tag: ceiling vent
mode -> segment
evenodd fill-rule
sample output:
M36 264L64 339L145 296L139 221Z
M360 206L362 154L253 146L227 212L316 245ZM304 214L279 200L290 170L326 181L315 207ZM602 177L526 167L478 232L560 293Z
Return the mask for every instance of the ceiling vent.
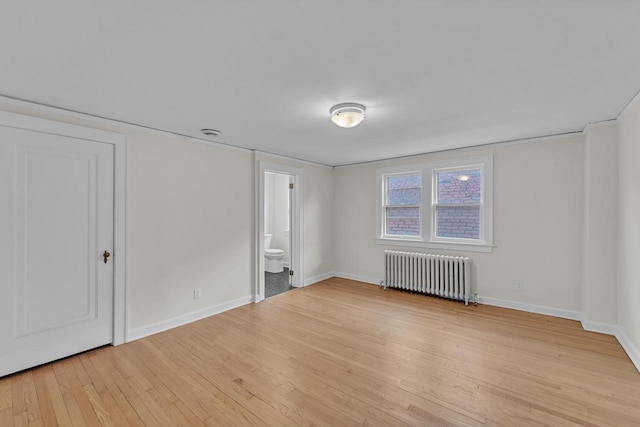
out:
M215 138L220 136L221 135L221 131L218 130L205 128L206 129L201 129L201 133L207 137L211 138Z

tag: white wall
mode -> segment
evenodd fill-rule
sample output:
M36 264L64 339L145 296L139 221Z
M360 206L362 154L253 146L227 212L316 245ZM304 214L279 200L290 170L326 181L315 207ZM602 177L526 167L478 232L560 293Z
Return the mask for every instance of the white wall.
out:
M253 293L253 185L253 153L210 146L176 137L128 131L128 197L127 201L129 328L136 329L201 309L248 296ZM192 293L194 288L202 288L202 298L194 301Z
M335 249L334 268L342 275L364 278L376 283L384 277L383 249L391 248L375 244L375 168L381 167L488 154L494 154L494 241L496 245L492 254L429 250L429 252L470 256L473 262L472 277L473 290L485 297L553 308L568 311L570 316L578 317L582 304L582 267L584 180L584 137L577 136L555 138L519 144L499 145L489 148L465 149L363 165L336 168L334 179L335 207ZM518 281L524 288L519 292L515 286Z
M618 197L617 193L618 177L617 171L618 163L618 126L615 120L587 127L585 134L585 193L584 216L584 249L583 276L584 280L583 297L583 322L586 327L597 330L617 324L617 274L618 264L617 231Z
M640 310L637 306L640 302L640 181L638 173L638 163L640 159L640 102L635 102L619 120L619 137L618 196L619 200L618 227L619 278L618 283L618 325L623 335L623 339L627 341L625 348L634 358L636 365L640 370Z
M275 175L270 173L266 173L264 180L264 228L265 234L272 234L274 227L274 208L275 202L274 191Z

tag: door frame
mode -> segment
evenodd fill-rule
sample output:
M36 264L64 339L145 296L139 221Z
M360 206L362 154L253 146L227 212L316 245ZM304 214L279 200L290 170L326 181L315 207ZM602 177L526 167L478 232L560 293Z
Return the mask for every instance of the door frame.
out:
M292 243L290 249L290 267L295 273L291 282L294 287L304 287L303 226L303 170L298 168L259 160L257 170L257 210L256 259L256 287L254 299L256 303L265 299L264 252L264 242L265 226L264 222L265 204L265 173L269 172L290 175L293 179L293 202L290 207L293 223L290 227L290 238Z
M114 153L114 239L112 251L114 272L113 277L113 339L112 343L114 346L128 342L127 320L126 257L126 161L127 142L126 136L121 134L34 117L4 111L0 111L0 126L63 136L113 145Z

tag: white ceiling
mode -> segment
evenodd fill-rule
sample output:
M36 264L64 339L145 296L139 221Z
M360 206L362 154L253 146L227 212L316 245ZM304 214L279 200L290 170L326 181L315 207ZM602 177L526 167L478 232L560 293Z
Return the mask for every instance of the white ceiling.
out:
M218 142L331 165L340 165L493 142L579 131L588 123L615 118L640 89L640 1L610 0L491 1L487 0L331 0L313 1L279 0L261 1L239 0L164 1L136 0L30 2L1 0L0 29L0 94L11 97L201 138L200 128L216 128L223 132ZM367 105L367 117L359 127L341 130L329 120L329 107L341 102L357 102Z

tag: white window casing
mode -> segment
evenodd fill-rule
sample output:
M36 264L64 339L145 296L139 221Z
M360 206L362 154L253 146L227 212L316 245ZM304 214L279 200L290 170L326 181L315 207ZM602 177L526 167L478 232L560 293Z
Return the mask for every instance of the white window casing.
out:
M447 250L459 250L477 252L491 252L494 246L493 241L493 155L479 156L417 164L380 168L376 170L376 224L375 239L377 244L396 246L432 248ZM420 174L422 178L422 197L420 209L420 236L406 236L387 234L385 225L387 202L387 177L412 174ZM437 174L442 172L457 171L463 170L480 170L481 182L481 194L479 203L466 203L446 204L440 203L437 199ZM479 239L468 238L436 237L436 210L438 206L473 207L479 208Z

